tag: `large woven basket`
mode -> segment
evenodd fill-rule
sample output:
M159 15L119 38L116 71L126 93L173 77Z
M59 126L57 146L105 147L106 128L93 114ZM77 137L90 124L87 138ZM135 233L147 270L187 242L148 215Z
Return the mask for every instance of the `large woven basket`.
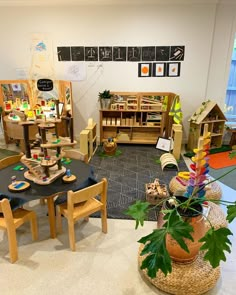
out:
M211 187L210 189L206 189L206 192L205 197L209 200L217 200L221 199L222 195L222 192L220 184L217 182L213 182L212 184L211 182ZM177 190L178 191L186 191L188 182L186 180L182 180L182 184L178 181L176 176L172 178L169 184L169 189L172 194L175 194Z
M105 153L105 154L110 155L114 155L116 153L117 145L115 142L114 145L110 146L107 142L104 142L103 145L103 149Z

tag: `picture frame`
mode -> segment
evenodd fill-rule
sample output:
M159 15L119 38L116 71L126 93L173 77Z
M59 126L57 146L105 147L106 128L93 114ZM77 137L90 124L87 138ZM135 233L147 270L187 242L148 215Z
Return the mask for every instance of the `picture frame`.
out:
M99 49L99 61L112 61L112 47L110 46L100 46Z
M84 52L84 46L72 46L71 49L71 57L72 61L84 61L85 57Z
M180 62L174 62L172 63L167 63L167 76L170 77L176 77L180 76L180 72L181 64Z
M128 47L127 50L127 61L133 62L140 61L141 61L141 47Z
M156 61L169 61L170 53L170 46L156 46Z
M166 63L153 63L153 77L162 77L166 76Z
M165 139L167 138L161 137L159 136L157 140L156 147L156 149L167 152L170 152L171 148L171 140L169 139Z
M170 53L170 59L168 60L173 61L182 61L184 60L185 50L185 46L171 46Z
M119 62L123 62L127 60L127 47L121 46L114 46L113 49L113 61Z
M138 77L151 77L152 69L152 63L139 63L138 66Z
M155 61L156 57L156 50L155 46L145 46L143 47L142 48L142 61Z
M85 61L98 61L98 47L94 46L89 46L91 47L85 47Z
M59 46L61 47L57 47L58 62L59 61L71 61L71 48L67 46Z

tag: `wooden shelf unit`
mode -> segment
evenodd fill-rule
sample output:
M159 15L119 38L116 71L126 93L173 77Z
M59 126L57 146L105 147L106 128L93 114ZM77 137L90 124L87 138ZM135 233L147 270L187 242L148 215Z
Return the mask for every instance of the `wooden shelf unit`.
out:
M173 117L169 116L169 111L176 94L169 92L112 92L113 96L113 101L111 105L111 109L100 109L100 142L104 142L110 137L116 138L118 143L143 144L156 144L157 139L159 136L163 136L167 138L170 136L173 121Z

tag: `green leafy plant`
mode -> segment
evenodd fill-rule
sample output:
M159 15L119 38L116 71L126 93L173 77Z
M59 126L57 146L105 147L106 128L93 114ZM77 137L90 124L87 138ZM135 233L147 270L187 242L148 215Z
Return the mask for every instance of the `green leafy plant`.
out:
M99 96L98 94L99 98L100 99L109 99L113 97L113 96L110 92L110 90L104 90L103 92L99 92Z
M193 240L192 234L193 228L188 221L188 219L182 217L179 212L189 210L195 212L197 211L194 205L198 204L202 204L209 201L226 206L227 208L226 220L230 223L236 218L236 202L221 200L208 200L205 196L201 197L198 197L198 193L206 186L222 178L236 169L235 167L216 179L209 182L200 188L193 190L193 194L182 202L173 196L166 200L169 204L168 208L162 210L164 221L164 225L160 228L154 229L153 232L148 235L141 238L138 242L143 244L144 246L140 254L141 256L145 255L146 256L142 262L141 269L147 269L148 277L155 278L158 270L162 271L166 275L172 272L172 260L167 250L166 239L167 235L169 235L179 244L181 248L187 252L189 252L189 250L185 240ZM232 233L228 228L224 227L217 229L214 228L207 216L204 216L210 225L210 229L205 234L199 241L203 244L200 249L204 251L204 260L209 261L209 262L213 268L218 267L221 261L226 261L225 251L230 253L231 252L230 248L231 244L229 237ZM139 225L143 226L149 211L155 209L150 203L141 201L139 200L128 208L125 213L136 220L135 230ZM232 157L236 156L236 152L233 152L229 155ZM203 214L202 212L198 211L198 214Z

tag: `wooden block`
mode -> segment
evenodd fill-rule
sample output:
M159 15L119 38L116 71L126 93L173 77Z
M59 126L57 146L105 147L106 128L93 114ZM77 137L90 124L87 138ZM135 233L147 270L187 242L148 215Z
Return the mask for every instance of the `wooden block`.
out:
M89 154L88 144L89 142L89 138L90 130L82 130L80 134L80 151L84 154Z

